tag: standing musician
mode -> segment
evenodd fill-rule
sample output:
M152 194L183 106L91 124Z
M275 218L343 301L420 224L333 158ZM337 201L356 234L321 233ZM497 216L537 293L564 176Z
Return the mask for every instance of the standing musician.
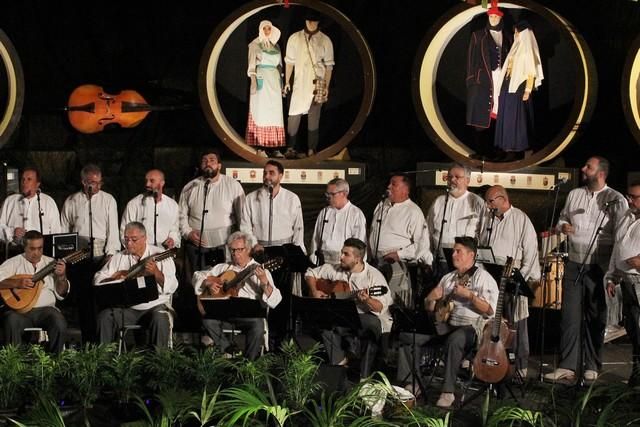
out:
M352 331L343 327L337 327L332 330L323 330L321 334L330 362L334 365L346 365L348 361L348 353L343 349L342 338L356 334L365 345L360 347L364 350L361 355L360 372L361 377L368 377L371 373L371 369L381 335L390 332L393 321L388 307L393 303L390 292L386 292L381 296L371 296L368 289L375 286L389 289L384 277L378 270L364 262L366 251L366 243L356 238L350 238L344 241L339 264L326 264L306 271L305 277L308 290L311 296L317 298L329 298L328 294L318 289L318 279L347 282L352 291L358 291L356 295L356 303L362 328L358 331ZM353 345L349 350L353 353Z
M138 222L131 222L125 226L124 237L126 249L115 254L100 271L96 273L93 283L96 287L105 282L125 279L130 269L140 261L148 258L144 267L144 276L153 276L156 281L159 295L156 300L135 305L129 308L105 308L98 315L98 334L101 343L110 343L116 340L118 330L129 324L145 323L149 326L152 345L165 348L169 346L172 317L170 313L171 298L178 286L173 258L169 257L157 263L151 256L163 252L160 248L147 244L146 231L144 225Z
M606 290L610 297L615 297L616 289L616 283L619 283L623 302L623 316L625 320L624 326L632 344L632 371L627 385L634 387L640 385L640 247L640 181L635 181L628 186L627 197L630 207L617 226L614 249L606 276Z
M63 300L70 290L70 284L66 276L66 264L62 261L58 261L55 266L54 274L46 276L36 303L30 311L23 313L11 310L5 311L2 315L2 325L6 342L13 344L21 344L25 327L38 327L43 329L47 332L49 340L47 349L52 352L62 352L67 324L63 315L55 306L56 300ZM55 260L43 255L44 236L36 230L29 230L24 235L24 253L13 257L5 261L0 267L0 289L19 289L32 288L37 285L30 278L11 278L15 275L33 275Z
M489 188L485 194L485 200L488 208L487 213L483 218L480 235L480 244L491 248L498 264L504 265L508 256L514 259L513 267L518 268L523 278L531 285L539 282L541 276L536 232L528 216L521 210L511 205L508 193L504 187L497 185ZM527 324L528 313L528 299L524 295L517 298L505 298L505 317L514 325L517 332L517 340L515 352L517 369L521 378L526 378L527 374L529 351L529 340Z
M366 218L360 209L349 201L349 185L346 180L339 178L334 178L327 184L325 196L329 204L319 212L310 244L309 255L313 263L320 265L325 263L336 264L340 261L342 245L345 240L352 237L366 242Z
M179 219L180 233L186 241L185 248L191 271L202 270L209 262L204 260L209 256L213 256L215 262L223 262L226 258L224 252L224 244L229 235L239 227L244 199L244 191L240 183L231 177L221 174L222 160L219 150L215 149L210 149L202 153L200 167L201 175L186 184L182 190L179 201Z
M147 231L147 243L152 245L170 249L174 247L180 247L181 241L179 229L179 206L172 198L164 195L165 177L163 171L156 169L152 169L145 174L145 191L129 201L122 216L120 227L120 234L123 238L126 224L136 221L142 223Z
M603 282L604 274L608 267L615 236L615 224L619 223L628 208L627 202L620 193L607 186L606 181L609 170L609 163L604 157L594 156L587 160L581 171L583 181L586 185L571 191L561 212L557 226L558 231L567 235L569 260L566 265L562 293L560 354L561 358L559 367L554 371L543 376L546 381L554 382L558 381L573 382L576 378L576 370L584 368L583 378L587 382L596 381L602 362L602 351L607 311ZM583 274L578 277L583 261L584 265Z
M487 318L493 315L496 309L499 293L498 287L492 276L486 271L475 266L475 258L477 250L476 238L466 236L455 238L452 257L455 270L445 275L440 282L427 296L425 300L425 309L429 312L434 312L436 308L436 302L450 296L453 307L448 319L448 324L453 330L447 336L445 346L446 353L445 364L445 375L441 393L436 405L443 408L449 408L455 401L454 389L457 372L464 356L470 351L482 332Z
M251 256L252 243L250 234L238 231L230 235L227 241L227 246L231 254L232 262L219 264L207 271L201 271L195 272L192 281L196 295L201 295L207 288L211 294L220 294L224 283L219 276L228 271L239 273L257 263ZM260 300L266 306L273 309L282 301L282 295L274 283L269 271L257 265L253 274L248 276L241 284L238 291L238 297ZM266 330L264 318L237 318L228 320L247 334L244 355L248 360L257 360L261 347L265 341ZM231 344L223 333L223 322L216 319L203 319L203 326L221 352L229 353Z
M480 218L484 209L484 203L481 197L467 190L470 183L471 172L469 168L463 165L456 163L449 168L447 176L447 194L439 196L432 204L427 215L427 224L429 231L431 249L434 259L439 259L439 254L434 252L440 249L453 247L455 236L468 236L477 237L480 225ZM443 273L448 272L446 261L442 256L439 266L433 266ZM443 225L443 215L445 221Z
M383 199L376 207L374 211L369 237L369 250L371 262L383 269L390 269L393 273L388 281L389 287L405 305L412 306L413 294L408 268L408 264L422 264L430 266L432 262L432 257L429 247L429 240L426 222L422 210L409 197L411 187L409 179L405 174L395 174L391 177Z
M32 230L37 230L44 234L59 233L61 230L59 212L55 202L51 197L41 192L40 188L41 182L39 171L32 167L23 168L20 178L20 194L9 195L3 203L0 212L0 240L10 243L19 244L27 231Z

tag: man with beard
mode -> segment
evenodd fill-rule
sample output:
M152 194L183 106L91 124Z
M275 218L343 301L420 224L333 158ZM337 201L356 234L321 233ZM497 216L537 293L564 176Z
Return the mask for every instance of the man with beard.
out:
M581 171L581 176L585 186L571 191L568 196L557 225L557 230L567 235L569 259L565 267L564 280L562 290L560 360L559 367L553 372L545 375L544 379L551 382L572 382L576 380L576 371L582 372L585 382L592 382L596 380L602 363L602 351L607 309L603 283L604 273L607 269L614 242L615 226L623 217L628 207L626 200L620 193L607 186L606 181L609 170L609 163L604 157L594 156L587 160ZM584 268L580 276L581 265L584 261Z
M23 168L20 178L20 194L14 194L7 197L2 205L0 213L0 239L18 246L26 232L30 230L37 230L43 234L59 233L61 229L58 209L54 200L49 196L40 191L41 180L38 170L31 167Z
M121 237L124 237L125 226L131 222L140 222L145 226L147 237L147 243L156 246L161 246L167 249L180 246L181 241L178 224L179 212L178 204L171 198L164 195L165 177L163 171L156 169L151 169L145 176L145 191L129 201L123 213L120 228Z
M487 25L482 29L473 32L469 43L467 62L466 87L467 85L466 124L472 127L477 153L474 157L490 157L493 143L485 134L497 117L499 89L503 62L507 55L512 43L512 35L503 30L503 13L497 6L497 2L494 0L487 12Z
M463 165L456 163L448 169L446 194L438 197L430 207L427 217L427 225L429 229L430 242L434 259L439 260L439 264L433 267L441 275L449 271L446 261L440 254L442 248L449 248L453 247L455 237L460 236L478 237L481 216L484 211L484 202L481 197L468 191L471 173L470 169Z
M632 344L632 371L627 385L634 387L640 385L640 248L640 180L630 184L626 196L631 206L617 226L615 244L606 276L606 290L610 297L616 297L616 283L619 283L622 297L624 325Z
M203 270L207 264L213 265L226 260L224 248L227 237L239 227L244 201L244 192L239 182L232 178L220 173L222 166L220 153L216 148L204 152L201 157L200 169L201 175L186 184L182 190L179 201L179 226L181 235L186 241L185 248L191 271Z
M345 366L348 362L348 353L355 354L353 340L348 341L348 352L343 347L342 338L357 335L361 341L360 368L360 374L363 379L370 375L379 340L382 334L390 331L393 321L388 308L393 302L390 292L374 297L369 294L369 288L374 286L388 288L386 281L379 271L364 262L364 257L366 253L366 243L356 238L350 238L345 241L341 252L339 264L326 264L309 270L305 273L305 278L310 295L316 298L329 298L327 294L317 288L317 283L319 279L334 281L344 281L348 283L351 291L356 291L356 305L362 327L358 332L342 327L335 327L331 330L325 330L321 331L324 347L327 352L331 364Z

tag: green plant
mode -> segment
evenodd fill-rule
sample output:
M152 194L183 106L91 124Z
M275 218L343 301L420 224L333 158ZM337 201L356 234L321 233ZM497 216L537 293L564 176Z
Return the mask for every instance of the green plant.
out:
M192 396L183 390L171 390L167 389L155 396L160 408L160 413L154 416L143 399L138 396L134 398L137 406L138 406L147 420L141 423L139 422L129 423L125 424L130 427L138 426L151 427L172 427L176 425L181 425L190 415L190 411L193 400Z
M265 423L272 419L281 427L284 425L288 418L295 414L290 409L282 406L272 400L273 396L268 395L251 384L245 384L245 385L224 390L220 394L222 399L219 405L220 413L223 416L218 425L227 426L234 426L240 420L245 426L251 418L256 416L261 413L265 413ZM270 384L270 379L266 381Z
M215 415L215 410L217 401L219 394L219 388L213 395L207 396L207 389L204 389L200 406L200 410L201 411L197 412L193 410L189 412L189 415L200 423L200 426L203 427L210 423L213 419Z
M114 356L111 360L108 366L106 381L107 385L113 390L119 403L128 403L132 397L140 391L141 387L145 356L143 351L137 349L136 351L126 352Z
M283 342L280 349L281 353L277 356L276 363L278 369L276 377L281 385L282 400L285 405L295 410L302 409L310 396L317 392L320 388L316 378L319 365L321 361L317 354L321 347L317 344L307 351L301 351L294 342L291 340L287 342Z
M28 374L28 365L25 351L21 348L15 345L7 345L0 348L0 408L9 409L19 407L22 402L23 392L27 381L25 381Z
M255 361L250 361L243 358L239 358L230 360L226 360L227 366L233 373L232 383L234 384L241 383L253 386L259 389L266 389L267 385L271 376L270 372L275 363L275 355L271 354L266 354Z
M38 399L53 400L55 396L54 388L55 382L55 377L57 366L57 360L44 350L43 346L37 345L33 345L28 347L27 357L30 368L29 373L29 379L31 386L29 389L32 401L38 401Z
M488 427L511 426L532 426L530 427L544 426L543 418L543 414L537 411L533 411L517 407L504 406L497 409L488 419L486 424Z
M13 424L22 427L39 427L43 426L52 427L64 427L66 425L60 410L54 401L42 398L38 400L38 404L31 410L25 419L24 423L11 419L10 420Z
M190 384L192 389L211 390L218 388L223 382L229 367L229 362L214 348L210 347L202 351L194 352L189 355L189 364L188 368L191 378Z
M185 375L185 369L189 367L189 359L183 352L181 346L174 349L166 348L157 348L153 351L147 352L144 363L144 368L147 384L153 391L161 393L166 390L181 389L187 389L192 386L189 382L189 375Z

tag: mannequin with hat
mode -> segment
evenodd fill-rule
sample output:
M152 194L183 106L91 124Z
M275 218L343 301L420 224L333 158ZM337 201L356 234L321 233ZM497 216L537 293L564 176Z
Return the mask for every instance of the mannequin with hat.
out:
M288 137L288 148L285 156L289 158L304 157L304 153L298 154L298 143L297 138L302 116L307 115L307 155L313 155L317 150L319 139L319 123L322 104L328 99L332 71L335 64L334 59L333 45L329 37L320 31L320 15L314 11L309 11L305 16L305 28L291 35L287 42L285 60L285 78L283 92L285 96L291 91L291 97L288 115L287 131ZM291 80L293 74L293 83Z
M487 23L485 27L472 33L470 40L467 58L466 88L467 87L466 123L473 128L473 136L477 152L474 157L493 157L491 138L487 137L487 133L497 116L499 107L498 96L498 89L502 72L502 66L512 43L512 35L503 29L503 12L497 7L497 1L493 0L490 7L487 11Z

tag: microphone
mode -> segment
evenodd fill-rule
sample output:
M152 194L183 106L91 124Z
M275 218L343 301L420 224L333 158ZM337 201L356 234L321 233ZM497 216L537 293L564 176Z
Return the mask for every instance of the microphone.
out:
M554 189L558 188L563 185L567 183L568 182L568 178L564 177L560 178L559 178L554 186L552 186L552 189Z
M272 183L269 182L267 185L267 189L270 194L273 194L274 187Z
M94 185L88 185L87 187L87 191L89 195L92 195L94 191L93 186Z
M205 187L205 191L207 190L209 185L211 181L208 177L205 181L204 185Z
M387 199L390 195L388 188L387 191L386 189L382 195L381 199L383 200Z
M616 204L621 202L621 199L617 198L615 199L610 200L606 202L605 203L605 207L608 207Z
M490 208L489 211L491 215L496 216L496 215L498 211L498 209L496 208Z
M212 169L211 169L208 168L203 171L203 176L208 179L214 177L214 173Z
M41 191L39 187L37 190L36 188L36 194L39 196L41 193Z

